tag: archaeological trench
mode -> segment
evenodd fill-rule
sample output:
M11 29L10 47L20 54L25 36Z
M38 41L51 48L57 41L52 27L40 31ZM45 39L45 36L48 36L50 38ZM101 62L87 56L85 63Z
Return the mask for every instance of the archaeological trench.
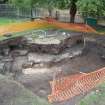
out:
M69 75L73 73L77 73L79 71L86 72L90 72L91 70L95 70L99 68L104 67L105 61L105 37L103 36L99 38L98 35L93 35L96 37L91 37L91 34L75 32L55 30L54 29L50 29L45 32L41 31L41 30L29 32L30 33L22 33L25 34L14 38L12 38L10 34L5 35L6 39L2 41L0 41L0 73L7 76L20 82L27 88L31 90L36 94L42 97L48 98L47 97L47 95L51 93L51 91L49 85L49 81L53 79L53 74L59 69L63 70L64 75ZM39 73L41 69L43 76L41 74L37 74L38 71ZM37 75L40 76L36 78ZM27 83L26 79L27 80L29 81ZM45 71L48 70L48 72Z

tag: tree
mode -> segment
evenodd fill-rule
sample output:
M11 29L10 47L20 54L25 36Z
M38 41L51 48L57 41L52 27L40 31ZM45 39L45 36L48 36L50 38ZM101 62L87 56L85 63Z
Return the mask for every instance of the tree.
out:
M20 8L29 9L31 14L31 20L33 20L33 9L35 6L36 5L37 5L39 0L10 0L10 3L14 4L16 7Z
M35 7L40 7L47 8L49 13L49 16L52 17L52 12L54 5L56 2L56 0L10 0L10 2L18 7L23 8L31 9L31 20L33 20L33 11Z
M49 13L49 16L52 17L52 12L53 8L64 9L69 9L70 18L70 22L73 23L74 23L75 17L77 10L78 8L78 11L82 11L82 15L97 16L105 16L105 0L96 0L98 1L94 0L10 0L12 3L19 7L31 9L30 12L31 10L31 20L33 17L33 8L37 6L40 7L47 8Z
M55 0L39 0L38 3L38 5L42 7L47 9L49 14L49 17L52 17L52 13L53 9L54 8L57 1Z
M70 22L73 23L74 23L75 17L77 10L77 3L76 5L77 0L57 0L56 3L56 7L60 9L69 9L70 18Z
M56 2L56 6L61 9L66 9L64 8L69 9L70 13L69 11L70 15L70 22L73 23L74 23L75 17L77 10L81 12L83 16L86 15L84 16L89 16L96 17L97 15L97 17L101 16L105 16L105 0L57 0Z
M78 0L77 4L78 8L78 9L82 14L82 15L87 17L88 16L94 17L105 16L105 0Z
M77 5L76 4L77 0L71 0L70 5L70 22L73 23L74 23L75 17L77 10Z
M8 0L0 0L0 4L3 4L8 2Z
M52 16L52 12L53 8L65 9L64 8L70 9L70 22L74 23L75 16L77 9L76 4L77 0L10 0L12 3L19 7L23 8L27 8L31 9L31 20L33 16L33 9L36 5L39 6L43 7L48 9L49 15L51 18Z

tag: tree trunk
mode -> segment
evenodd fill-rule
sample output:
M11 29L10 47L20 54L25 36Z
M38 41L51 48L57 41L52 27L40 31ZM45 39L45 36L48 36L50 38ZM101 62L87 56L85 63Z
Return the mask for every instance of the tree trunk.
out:
M52 8L49 7L48 9L49 17L52 17Z
M33 12L33 6L31 9L31 21L34 21Z
M74 23L75 19L75 17L77 10L76 1L74 0L71 1L70 10L70 23Z
M60 15L58 10L57 12L56 10L55 19L58 20L59 20Z
M8 2L10 0L0 0L0 4L4 4Z
M74 23L75 21L75 16L74 15L70 15L70 23Z

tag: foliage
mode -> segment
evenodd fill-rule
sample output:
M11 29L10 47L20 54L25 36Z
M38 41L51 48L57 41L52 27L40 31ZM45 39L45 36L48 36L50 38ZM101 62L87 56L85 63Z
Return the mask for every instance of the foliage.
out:
M55 2L55 7L59 9L68 9L69 8L70 0L57 0L56 4Z
M8 76L4 76L0 74L0 96L1 94L0 101L3 101L1 102L0 103L0 105L51 105L49 102L44 99L41 98L33 93L29 90L24 87L24 86L19 83L12 80L7 79L9 78Z
M30 7L34 6L38 4L38 0L10 0L10 4L11 3L18 7L23 8L32 8Z
M0 26L5 25L11 24L14 23L18 23L22 21L20 20L7 18L4 18L0 17Z
M85 16L89 16L93 17L100 16L105 16L105 0L78 0L77 4L78 6L78 10L81 11L82 11L82 15Z
M40 6L46 8L53 8L55 3L57 2L54 0L38 0L38 6Z
M101 85L97 87L97 92L95 91L90 92L90 93L83 98L80 102L79 105L105 105L105 83L101 84Z
M77 9L79 10L82 15L88 17L86 16L96 17L101 16L105 16L105 0L96 0L98 1L94 0L10 0L10 2L11 2L17 6L20 7L25 8L29 8L27 9L31 8L32 10L32 7L38 7L47 8L49 13L49 17L50 16L53 9L53 8L64 9L69 9L71 11L70 15L72 15L72 19L74 20L76 10L76 6L78 7ZM73 15L74 13L74 17Z

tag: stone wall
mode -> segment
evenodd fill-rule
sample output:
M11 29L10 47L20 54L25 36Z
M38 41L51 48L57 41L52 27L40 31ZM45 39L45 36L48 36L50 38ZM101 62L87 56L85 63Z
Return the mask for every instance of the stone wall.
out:
M0 73L7 75L6 74L8 73L12 75L15 79L17 76L17 75L21 75L23 71L23 69L35 67L44 67L44 66L48 67L52 65L53 64L55 64L60 61L65 59L69 59L80 54L81 54L82 48L82 46L75 54L75 50L70 46L75 45L78 39L81 40L81 37L77 38L77 40L75 40L75 37L73 42L73 38L71 42L71 38L69 38L62 40L60 44L57 45L55 44L42 45L33 43L34 44L27 43L27 40L23 37L19 37L17 38L5 40L0 42ZM67 49L70 51L66 52L66 50Z

